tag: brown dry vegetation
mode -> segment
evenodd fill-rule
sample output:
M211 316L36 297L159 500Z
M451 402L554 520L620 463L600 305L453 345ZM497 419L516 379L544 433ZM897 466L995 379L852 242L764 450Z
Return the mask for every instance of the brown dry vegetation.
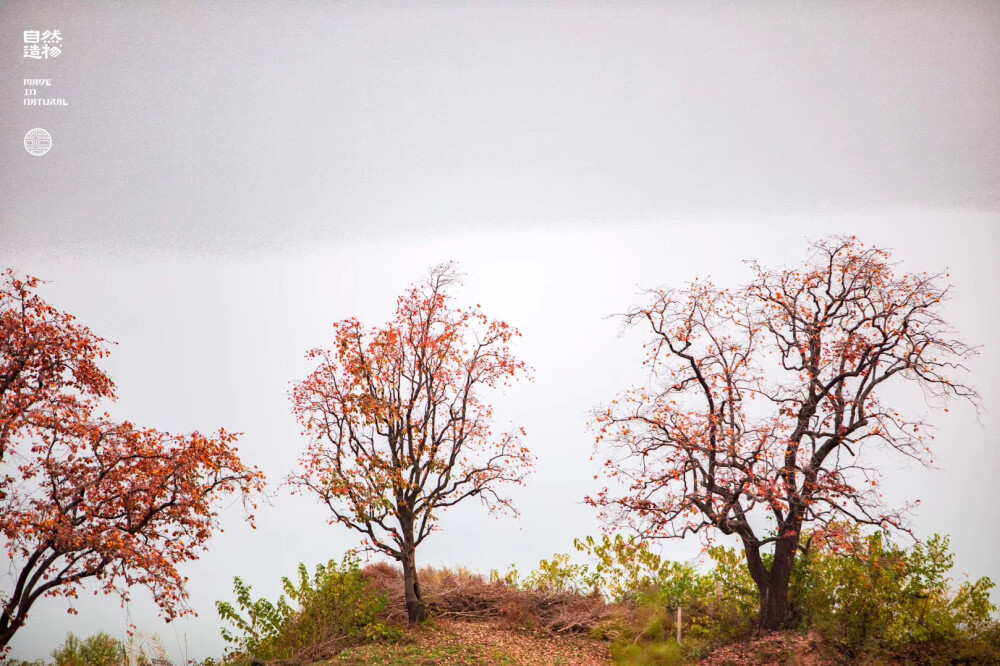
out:
M483 576L462 568L450 569L428 567L421 570L420 579L424 600L433 617L461 620L488 620L497 625L551 635L588 634L601 622L611 617L613 610L599 595L584 595L568 592L550 592L516 589L499 582L490 582ZM406 621L402 574L399 568L386 563L379 563L363 568L362 575L389 598L387 622L397 624Z
M442 664L560 664L566 666L588 666L612 663L608 642L589 637L595 627L613 615L615 609L597 595L584 595L568 592L545 592L514 588L465 569L424 568L420 572L422 594L433 619L425 624L408 625L402 572L399 567L383 562L367 566L360 572L376 592L385 595L389 602L382 621L402 632L397 640L377 642L343 649L343 644L333 640L314 646L283 665L313 663L317 666L334 666L342 664L394 664L400 666Z

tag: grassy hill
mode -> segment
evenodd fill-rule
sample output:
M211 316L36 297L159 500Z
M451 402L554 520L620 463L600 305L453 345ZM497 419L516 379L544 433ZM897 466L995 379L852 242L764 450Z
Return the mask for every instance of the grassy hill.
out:
M706 572L685 564L663 561L641 547L629 548L622 541L589 542L598 565L573 564L568 555L556 555L523 578L513 571L485 576L463 569L421 568L421 591L431 619L414 625L407 625L401 569L384 562L362 568L355 558L320 566L312 576L301 566L297 581L285 580L286 597L276 603L252 598L249 587L237 580L238 609L220 602L220 614L243 634L227 633L235 649L225 661L232 664L316 665L367 664L427 665L434 664L666 664L699 663L721 666L753 666L767 664L1000 664L1000 630L989 595L993 583L987 579L954 585L946 575L952 565L946 539L936 537L906 550L876 535L858 536L853 553L812 553L799 560L786 631L761 635L756 630L757 593L737 551L721 548L710 551L715 567ZM681 641L677 642L677 607L682 608Z
M879 534L857 535L849 550L812 550L796 560L785 631L770 633L757 632L757 592L738 550L710 548L711 569L660 559L644 545L617 538L576 542L589 563L574 563L569 555L557 555L523 577L515 569L486 576L461 568L422 568L418 576L429 620L408 625L401 568L385 562L362 566L355 555L309 569L300 564L297 577L283 579L285 593L275 601L254 597L250 585L234 578L235 600L216 603L230 649L221 660L208 659L200 666L330 666L380 664L403 666L513 664L580 665L612 664L661 665L698 663L715 666L882 664L1000 664L1000 627L990 595L993 584L988 578L955 584L948 575L953 563L946 538L936 537L905 549ZM83 641L71 637L56 653L56 666L121 666L124 646L110 636L97 635Z

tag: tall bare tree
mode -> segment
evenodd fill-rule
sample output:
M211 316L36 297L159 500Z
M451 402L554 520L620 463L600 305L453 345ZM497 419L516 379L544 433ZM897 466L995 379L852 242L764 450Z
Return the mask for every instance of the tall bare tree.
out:
M596 414L599 449L607 453L606 471L617 483L588 499L610 519L633 526L649 537L682 537L712 529L740 537L760 598L760 629L783 627L787 618L789 581L796 553L808 544L808 533L840 518L883 528L906 529L905 508L885 508L879 488L880 470L868 461L868 452L888 450L924 463L930 462L926 424L886 401L886 388L909 381L934 398L958 397L977 402L976 392L956 380L972 350L957 339L940 311L947 293L946 274L900 273L885 250L866 246L854 237L836 237L812 243L807 261L799 268L769 269L753 262L754 281L742 289L728 290L700 280L685 288L653 291L650 303L624 315L628 325L648 327L648 385L628 391ZM773 521L771 529L763 529L765 515Z

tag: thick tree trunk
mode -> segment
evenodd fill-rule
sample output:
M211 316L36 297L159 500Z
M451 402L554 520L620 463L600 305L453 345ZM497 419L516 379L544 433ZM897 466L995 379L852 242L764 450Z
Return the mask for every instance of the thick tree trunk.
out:
M404 591L409 624L425 621L427 615L426 607L422 599L415 561L415 552L411 551L403 555L402 563L404 578Z
M771 574L769 583L763 590L759 590L760 594L760 613L758 625L758 631L762 632L779 630L785 627L788 614L788 592L789 584L787 576L783 581L779 577Z
M761 580L756 580L760 598L760 613L758 625L758 632L774 631L786 628L789 620L789 590L792 567L794 561L796 544L793 540L778 542L771 568Z

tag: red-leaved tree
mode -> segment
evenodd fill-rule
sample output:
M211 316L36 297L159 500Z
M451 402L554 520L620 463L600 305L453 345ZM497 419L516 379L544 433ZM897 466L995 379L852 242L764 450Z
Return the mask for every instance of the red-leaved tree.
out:
M114 400L114 383L96 364L108 353L106 341L37 296L38 279L20 278L7 269L0 284L0 528L12 563L13 587L0 596L0 654L5 653L12 637L23 626L34 603L43 596L76 597L81 584L91 578L103 591L127 597L129 586L139 584L149 587L167 620L187 612L185 582L176 565L195 559L217 526L215 505L222 496L239 492L248 503L250 493L263 489L263 474L241 463L233 446L237 436L221 430L211 438L196 433L178 436L113 421L98 409L100 400Z
M944 274L900 273L885 250L865 246L852 236L815 241L804 266L774 270L753 263L754 280L744 288L730 291L700 280L685 288L652 291L650 303L625 314L626 323L648 327L648 385L628 391L596 414L598 449L607 452L605 470L616 483L587 501L602 508L611 521L630 526L649 537L679 537L714 529L740 538L760 597L760 628L771 631L787 621L789 580L796 553L808 544L809 530L820 530L832 520L845 519L882 528L906 529L903 511L884 507L878 485L880 470L870 462L870 454L887 450L925 463L929 461L925 423L887 403L885 389L904 381L917 385L932 399L956 396L976 402L976 393L955 380L963 359L973 352L958 340L942 316L941 303L947 293Z
M476 308L456 308L448 291L458 280L452 264L434 267L427 278L398 299L395 316L383 327L366 328L355 318L335 323L332 348L311 350L307 356L319 366L292 391L294 411L310 441L301 459L302 470L290 482L315 495L333 512L331 523L341 523L365 535L365 545L398 560L403 568L408 617L412 623L426 616L416 569L416 549L436 527L443 509L477 496L491 509L513 509L508 498L498 493L503 483L521 483L532 458L521 442L521 428L495 433L492 406L484 400L483 390L504 387L526 372L525 364L513 356L508 344L520 333L502 321L490 320Z

